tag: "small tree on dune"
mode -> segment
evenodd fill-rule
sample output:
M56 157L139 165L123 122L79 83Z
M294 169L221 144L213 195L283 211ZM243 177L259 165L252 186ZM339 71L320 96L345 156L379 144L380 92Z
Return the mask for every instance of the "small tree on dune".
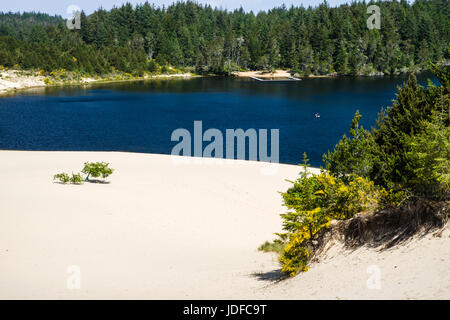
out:
M89 177L91 176L95 178L101 177L104 179L106 178L114 172L114 169L110 168L109 167L109 163L103 162L85 162L84 165L82 172L83 173L87 175L85 179L87 181L89 181Z

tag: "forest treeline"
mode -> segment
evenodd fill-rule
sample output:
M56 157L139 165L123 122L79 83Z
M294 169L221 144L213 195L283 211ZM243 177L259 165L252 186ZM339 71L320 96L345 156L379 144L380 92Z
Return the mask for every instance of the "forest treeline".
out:
M106 74L117 71L140 75L146 72L155 72L159 66L171 65L180 68L190 67L198 72L223 73L245 69L270 70L276 68L283 68L302 75L335 73L343 75L353 75L390 74L423 70L430 62L443 62L449 59L450 21L449 1L443 0L418 0L411 4L403 1L355 2L332 8L325 2L315 7L280 7L258 13L246 12L242 9L231 11L216 9L190 1L175 3L167 7L157 7L149 3L134 6L128 3L108 11L99 9L89 16L81 12L81 29L69 30L63 17L37 13L0 13L0 66L50 71L61 69L87 74ZM382 28L369 30L367 26L367 6L376 3L380 8Z

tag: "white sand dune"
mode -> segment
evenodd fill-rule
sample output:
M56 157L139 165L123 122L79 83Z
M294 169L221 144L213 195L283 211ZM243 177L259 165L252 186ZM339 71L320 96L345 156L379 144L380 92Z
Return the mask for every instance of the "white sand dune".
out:
M0 299L36 298L83 299L218 299L385 298L450 298L450 275L449 268L450 242L447 236L420 239L394 250L378 253L374 250L364 248L349 254L334 248L329 251L330 258L319 264L312 265L309 272L280 283L264 280L279 268L275 255L258 252L257 247L266 240L274 239L273 233L281 230L281 198L277 191L283 191L290 185L284 179L295 179L300 170L298 166L280 165L274 175L261 171L262 163L228 160L221 164L174 163L170 156L161 155L106 152L48 152L0 151ZM108 161L116 171L110 178L111 184L62 185L52 182L52 174L63 171L79 171L84 161ZM367 289L366 282L369 277L366 268L376 264L381 270L381 290ZM66 273L69 266L79 266L81 289L68 289L67 282L75 275Z

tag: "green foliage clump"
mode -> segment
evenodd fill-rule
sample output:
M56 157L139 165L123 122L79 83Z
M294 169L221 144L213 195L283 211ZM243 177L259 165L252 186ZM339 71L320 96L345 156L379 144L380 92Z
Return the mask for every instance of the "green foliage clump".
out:
M67 184L70 180L70 178L68 174L66 173L58 173L53 176L53 180L56 180L63 184Z
M420 200L433 201L446 204L450 198L450 77L449 68L432 67L441 85L437 86L430 83L427 88L418 85L415 76L411 75L406 83L398 89L397 98L393 105L380 113L376 128L368 131L358 124L362 116L357 111L351 125L349 137L344 136L335 147L333 151L324 156L327 172L322 171L319 175L309 175L307 171L307 159L304 155L304 169L300 176L287 191L281 194L288 211L282 215L284 233L278 234L284 245L284 249L279 258L284 275L294 276L301 271L307 271L311 253L315 248L318 238L324 230L330 227L332 221L350 219L358 213L371 212L388 207L399 207L405 204L421 203ZM270 248L270 243L261 247ZM411 208L405 205L403 211ZM413 211L411 216L418 215ZM418 223L415 217L414 224Z
M294 276L301 271L307 271L312 241L319 233L330 226L332 220L341 220L348 219L360 212L373 210L378 204L383 194L383 190L375 186L373 182L365 178L355 175L348 176L345 183L344 180L323 172L321 174L308 176L306 169L296 181L291 181L293 186L282 194L284 205L288 208L288 212L280 215L283 219L283 230L287 231L278 235L286 244L284 251L280 257L280 262L282 266L282 272L290 276Z
M444 125L443 114L439 112L435 112L432 116L429 122L423 121L423 131L419 134L407 140L406 149L407 150L406 157L406 169L412 173L409 184L414 186L421 194L433 195L434 197L443 198L450 188L450 127Z
M81 175L82 174L77 173L77 174L72 173L72 176L70 178L70 182L73 184L81 184L83 183L83 179Z
M286 245L285 242L279 239L276 239L272 242L267 241L258 248L259 251L268 252L275 252L281 254L284 250Z
M84 164L84 168L82 169L82 173L86 174L86 181L89 181L89 177L91 176L95 178L101 177L104 179L106 178L114 172L114 169L110 168L109 167L109 163L103 162L85 162Z
M85 181L89 181L89 177L91 176L96 178L101 177L104 179L106 178L114 172L114 169L109 168L109 163L103 162L85 162L83 170L81 172L87 175L84 180L81 173L74 173L70 176L66 173L61 173L53 175L53 179L58 181L64 184L70 183L75 184L81 184Z
M331 172L336 176L347 181L347 176L350 174L354 174L365 177L369 176L376 160L376 157L372 155L377 152L377 146L373 137L369 132L359 125L360 120L363 116L357 111L352 121L348 138L345 134L343 137L335 147L333 151L323 156L323 159L326 165L327 170Z
M74 184L82 184L83 180L81 174L77 174L73 173L72 174L70 177L67 173L60 173L54 175L53 179L58 181L60 183L65 184L69 183Z
M333 151L324 156L326 167L330 174L345 180L351 174L356 174L371 180L377 185L389 190L391 194L408 194L410 199L421 197L438 200L450 198L449 181L449 145L450 133L449 124L450 88L449 69L432 66L442 86L436 86L430 83L427 88L418 85L415 76L411 75L403 87L398 88L397 98L393 105L380 113L376 128L368 131L358 125L361 115L357 112L350 128L350 137L343 136Z

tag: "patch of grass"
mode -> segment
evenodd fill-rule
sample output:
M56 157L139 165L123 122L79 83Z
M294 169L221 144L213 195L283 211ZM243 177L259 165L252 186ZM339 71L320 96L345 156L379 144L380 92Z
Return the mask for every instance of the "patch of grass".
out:
M77 173L77 174L72 173L72 175L69 180L71 182L69 183L76 184L81 184L83 183L83 179L81 175L82 174Z
M276 239L272 242L267 241L258 248L259 251L268 252L274 252L280 254L284 251L286 244L286 243L281 240L277 239Z

